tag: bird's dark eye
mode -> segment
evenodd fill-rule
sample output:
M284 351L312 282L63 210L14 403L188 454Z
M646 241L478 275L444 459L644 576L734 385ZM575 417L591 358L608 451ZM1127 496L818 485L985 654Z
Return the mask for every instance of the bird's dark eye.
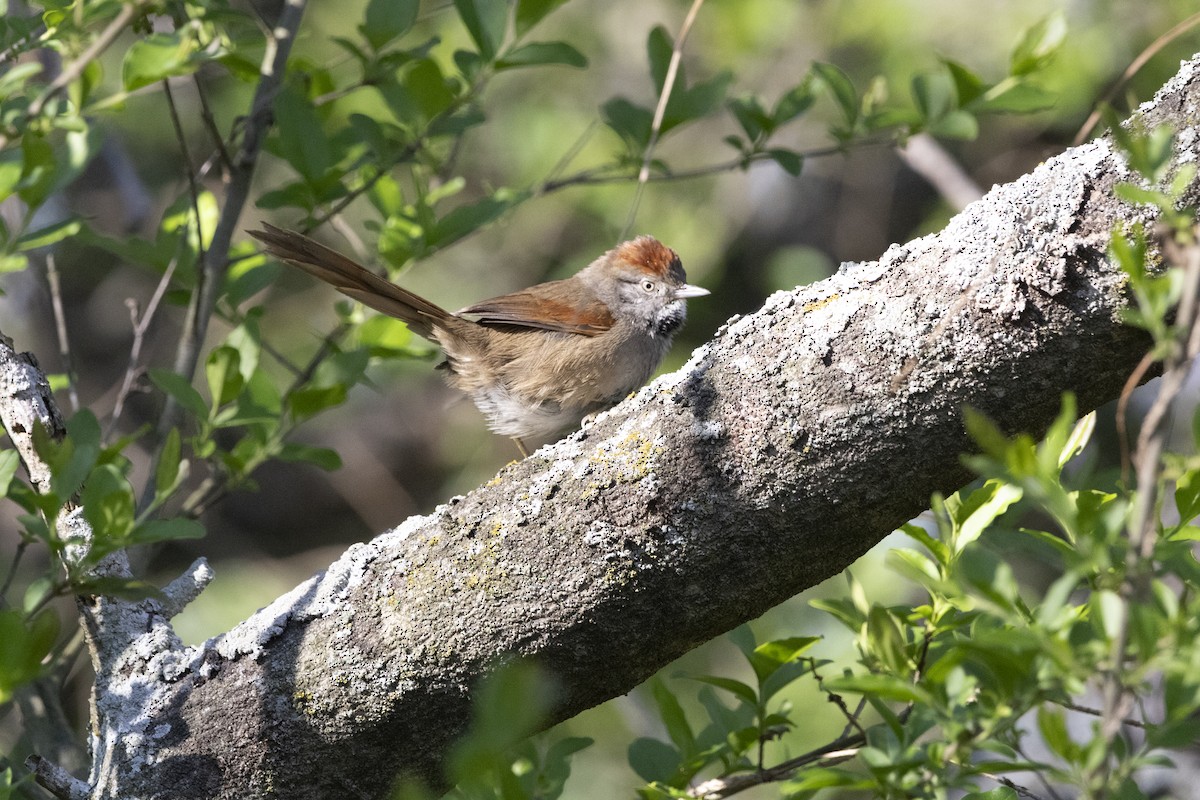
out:
M654 292L656 288L656 285L654 281L647 279L642 282L641 288L648 293Z

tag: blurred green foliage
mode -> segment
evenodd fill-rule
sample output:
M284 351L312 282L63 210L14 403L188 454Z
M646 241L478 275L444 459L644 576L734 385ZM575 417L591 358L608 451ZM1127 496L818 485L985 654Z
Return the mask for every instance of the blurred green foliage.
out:
M845 258L860 257L946 213L936 200L897 192L892 208L871 204L897 186L894 166L870 159L920 132L938 136L983 183L1019 173L1071 134L1104 84L1191 7L1183 1L1097 3L709 0L687 42L657 138L651 134L684 4L381 0L311 6L263 131L248 106L272 47L255 12L222 0L86 0L0 3L0 267L19 289L23 270L61 263L69 320L105 320L72 337L88 407L75 413L62 440L40 431L37 449L55 476L43 495L19 480L15 453L0 453L0 489L18 508L0 594L0 715L74 658L61 600L74 593L157 597L151 581L102 578L93 569L105 555L139 544L170 542L179 558L208 525L235 530L233 551L248 546L220 511L294 463L335 471L360 453L332 430L358 425L359 440L388 441L379 428L428 429L412 394L403 415L336 414L433 354L400 324L344 302L321 315L300 304L293 281L240 237L220 243L216 231L253 214L343 237L348 250L431 293L467 301L568 271L610 245L627 219L677 245L693 273L731 299L703 324ZM640 735L627 753L647 797L675 796L690 780L754 772L819 726L797 725L798 698L862 697L872 721L843 705L825 722L861 737L858 769L826 765L795 775L783 791L794 798L836 785L893 794L973 788L985 770L964 760L976 748L1013 762L1016 710L1038 708L1038 727L1061 761L1055 776L1081 784L1146 760L1147 749L1191 735L1185 712L1114 755L1069 739L1055 708L1087 670L1106 669L1115 613L1134 613L1155 636L1134 641L1185 710L1195 689L1177 662L1152 661L1156 645L1190 646L1188 599L1154 588L1155 606L1130 605L1111 585L1126 497L1062 484L1063 460L1086 439L1065 414L1045 443L1003 438L984 420L968 417L986 455L973 462L987 483L934 504L941 539L909 526L924 551L898 551L889 563L929 595L922 605L879 604L852 582L851 597L818 603L844 626L861 659L834 678L810 635L757 640L747 628L732 637L753 683L690 667L706 723L694 729L685 703L660 679L648 689L670 742ZM461 797L569 797L570 757L591 740L567 734L547 744L517 743L540 719L538 673L516 666L485 693L476 729L451 764ZM1032 535L1062 559L1063 577L1036 615L1005 565L986 550L986 530L1036 502L1061 529ZM1166 358L1180 335L1167 314L1181 294L1179 277L1147 267L1147 232L1117 231L1111 247L1139 301L1129 320L1151 332ZM477 483L496 466L475 435L451 427L405 451L436 450L413 473L442 473L435 486L377 492L370 500L419 495L418 509ZM1117 137L1144 181L1119 189L1126 201L1159 207L1177 237L1188 238L1190 218L1171 205L1191 176L1164 174L1170 131ZM252 130L266 138L250 211L226 190ZM1154 89L1191 45L1178 42L1134 78L1133 98ZM1166 531L1151 562L1184 571L1191 526ZM94 537L78 554L59 527L77 501ZM794 222L808 197L837 213L802 236ZM1193 465L1177 461L1176 504L1195 515ZM632 215L633 181L648 161L652 186ZM135 164L135 191L114 172L114 150ZM41 331L42 320L10 311L2 327ZM133 354L117 291L133 296ZM909 207L922 207L899 233L885 226ZM213 334L196 341L197 314L212 313ZM1058 654L1033 676L1017 671L1045 653ZM865 164L867 192L854 195L854 164ZM169 425L158 416L166 398L182 411ZM206 285L219 287L207 313L197 302ZM817 191L846 170L838 196ZM1016 635L1032 616L1051 626ZM474 467L442 465L474 451ZM1082 586L1094 593L1080 604L1067 597ZM785 227L765 220L783 207Z

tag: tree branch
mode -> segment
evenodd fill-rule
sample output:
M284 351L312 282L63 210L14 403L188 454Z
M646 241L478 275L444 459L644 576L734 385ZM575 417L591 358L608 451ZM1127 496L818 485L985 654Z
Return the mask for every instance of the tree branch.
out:
M759 313L729 323L678 372L664 376L584 430L505 469L490 484L349 550L338 561L229 632L196 648L178 648L166 628L103 630L116 647L122 637L150 648L130 656L98 686L110 780L98 796L202 796L212 798L385 796L397 771L407 770L437 781L446 747L466 726L473 687L499 656L516 653L536 658L559 679L557 720L627 691L678 655L837 572L927 505L930 492L953 490L968 478L957 456L969 448L960 409L970 403L1008 429L1040 431L1057 415L1061 391L1074 391L1083 410L1115 397L1148 344L1139 332L1121 325L1125 278L1104 254L1112 227L1132 221L1152 222L1151 212L1116 202L1110 189L1130 173L1104 140L1065 152L968 207L939 234L891 247L878 261L846 265L828 281L772 296ZM1189 110L1200 104L1200 60L1189 62L1141 113L1146 124L1193 125ZM1200 158L1200 136L1182 136L1181 162Z

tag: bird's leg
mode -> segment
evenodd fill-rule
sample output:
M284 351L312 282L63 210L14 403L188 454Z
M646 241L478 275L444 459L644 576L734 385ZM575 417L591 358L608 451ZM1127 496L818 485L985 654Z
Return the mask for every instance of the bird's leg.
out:
M522 457L524 458L529 456L529 452L521 439L517 437L512 437L512 441L514 442Z

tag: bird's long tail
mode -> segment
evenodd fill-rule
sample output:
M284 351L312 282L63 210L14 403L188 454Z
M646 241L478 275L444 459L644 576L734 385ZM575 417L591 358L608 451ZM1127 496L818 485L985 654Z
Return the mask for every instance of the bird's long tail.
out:
M349 258L301 234L263 223L263 230L247 232L264 244L267 253L285 262L296 266L332 286L344 294L374 309L404 321L413 332L428 339L434 339L433 330L452 316L449 312L421 297L373 273Z

